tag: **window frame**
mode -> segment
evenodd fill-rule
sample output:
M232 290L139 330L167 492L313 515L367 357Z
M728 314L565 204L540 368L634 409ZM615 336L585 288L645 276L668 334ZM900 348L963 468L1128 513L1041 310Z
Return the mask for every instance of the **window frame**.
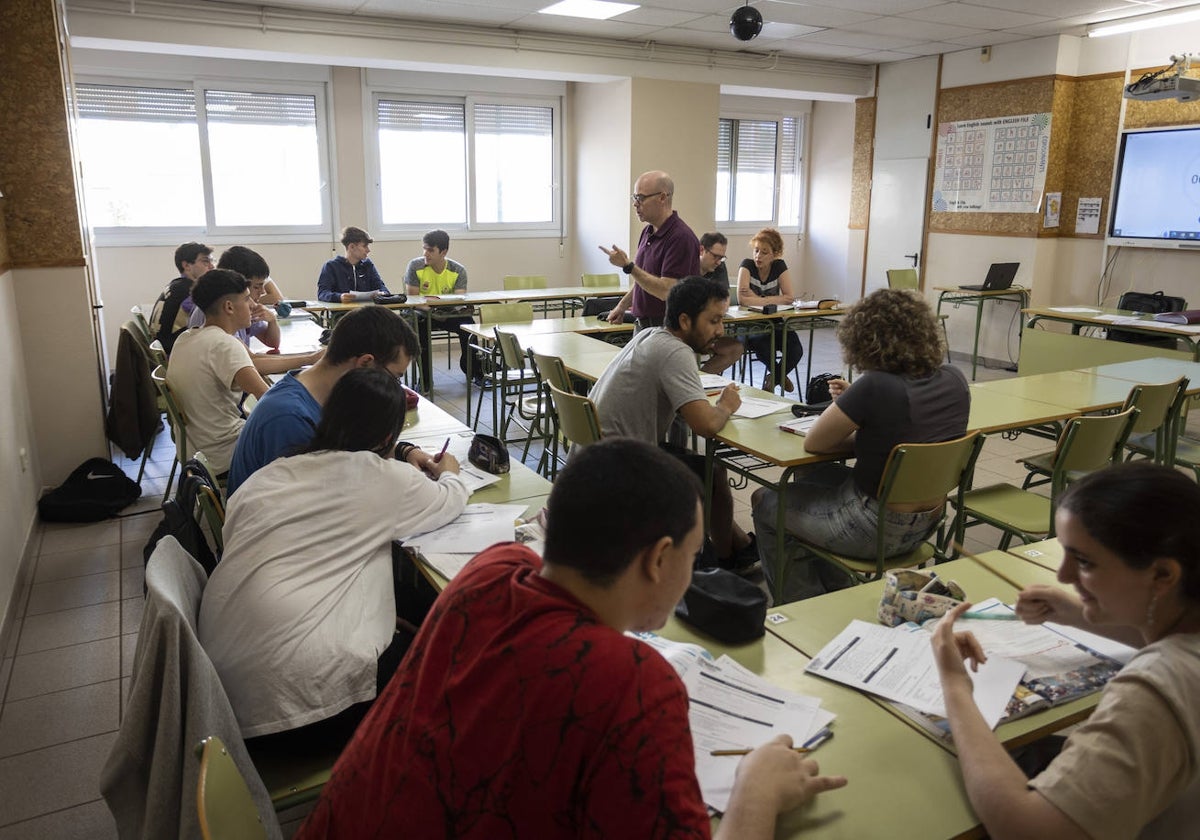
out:
M82 74L73 81L76 88L90 85L129 87L152 89L190 89L195 99L196 116L205 222L204 226L90 226L98 246L151 245L184 241L305 242L327 239L332 226L334 185L332 180L331 149L328 124L328 83L321 81L290 81L217 77L206 75L167 75L152 79L141 76ZM289 94L314 97L321 222L311 225L217 225L215 219L214 190L207 120L206 92L210 90L244 93ZM79 155L81 174L83 169L83 158Z
M494 94L479 92L415 92L408 89L374 84L365 92L364 127L368 187L371 192L368 213L370 228L379 237L389 239L417 238L432 228L440 228L467 238L526 238L530 236L561 235L564 217L563 165L563 96ZM453 224L431 218L416 224L385 223L383 219L382 165L379 146L378 105L380 100L403 102L425 102L461 105L464 109L465 153L464 161L466 222ZM551 220L541 222L478 222L477 217L477 196L475 186L475 105L519 106L551 109Z
M725 221L717 220L716 225L727 234L753 234L765 227L772 227L785 234L802 234L805 228L807 212L808 176L809 115L807 111L793 111L783 110L767 113L750 109L723 108L719 114L718 120L772 122L776 124L776 138L774 183L773 218L763 220ZM795 220L781 218L781 211L784 146L784 119L796 119L796 174L800 196L797 216ZM734 197L733 185L737 168L730 167L731 205Z

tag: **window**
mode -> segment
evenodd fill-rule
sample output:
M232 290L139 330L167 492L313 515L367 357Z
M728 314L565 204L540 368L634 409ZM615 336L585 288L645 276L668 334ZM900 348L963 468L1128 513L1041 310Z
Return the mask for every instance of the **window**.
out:
M85 199L90 223L101 232L165 230L194 232L198 236L223 233L326 231L329 197L325 146L323 90L232 90L184 83L176 87L150 87L109 84L81 84L77 86L80 149Z
M801 119L792 115L776 119L747 119L721 118L718 127L716 220L734 228L740 223L750 226L769 224L784 228L796 228L800 225L802 206L802 188Z
M559 216L557 183L559 167L557 101L526 103L483 101L470 96L452 101L397 97L378 93L375 98L375 131L377 144L379 229L384 230L425 230L434 226L471 230L535 230L557 228Z

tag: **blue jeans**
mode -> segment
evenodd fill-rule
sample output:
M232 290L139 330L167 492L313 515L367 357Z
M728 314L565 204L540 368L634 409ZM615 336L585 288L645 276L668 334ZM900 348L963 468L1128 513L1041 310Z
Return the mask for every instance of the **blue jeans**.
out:
M847 587L852 581L848 573L831 563L804 550L797 536L807 542L852 558L871 559L875 558L879 502L858 489L854 482L852 468L839 463L822 463L799 469L786 489L785 540L786 569L781 604ZM885 552L889 556L910 551L930 534L942 517L941 507L931 511L907 512L883 511L886 523ZM752 512L763 571L774 590L777 532L775 527L780 495L770 489L757 492Z

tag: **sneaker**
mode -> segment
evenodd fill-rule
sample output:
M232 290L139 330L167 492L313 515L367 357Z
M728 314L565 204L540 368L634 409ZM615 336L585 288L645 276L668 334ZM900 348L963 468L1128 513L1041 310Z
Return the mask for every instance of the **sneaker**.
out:
M773 374L767 374L764 379L762 387L762 390L769 392L774 390L775 379Z
M790 378L785 376L784 383L784 388L787 393L793 393L796 389L794 384Z
M472 379L472 383L475 388L482 390L486 389L488 385L483 376L477 373Z

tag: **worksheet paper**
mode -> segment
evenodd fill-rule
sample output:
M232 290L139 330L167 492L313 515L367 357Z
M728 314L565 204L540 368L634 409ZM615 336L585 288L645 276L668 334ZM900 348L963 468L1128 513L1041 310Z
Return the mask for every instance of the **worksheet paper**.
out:
M707 392L715 392L723 390L728 384L733 384L733 380L729 379L718 374L714 374L701 372L699 375L702 388Z
M401 537L406 546L415 548L427 557L431 554L477 553L498 542L513 541L515 534L515 523L528 507L524 504L506 505L482 504L471 504L452 522L436 530L413 536Z
M743 395L738 409L734 412L734 416L752 419L761 417L789 409L792 403L785 401L753 397Z
M855 619L821 651L806 668L807 672L910 706L922 712L940 716L947 715L929 634L882 626ZM970 672L975 702L990 728L994 728L1003 716L1008 703L1026 670L1025 664L991 655L977 672Z
M470 433L457 433L444 436L432 436L413 439L407 442L415 444L431 455L435 456L440 453L445 442L449 439L447 451L459 461L459 477L466 486L469 494L501 481L501 476L489 473L471 464L468 457L470 448L474 435Z

